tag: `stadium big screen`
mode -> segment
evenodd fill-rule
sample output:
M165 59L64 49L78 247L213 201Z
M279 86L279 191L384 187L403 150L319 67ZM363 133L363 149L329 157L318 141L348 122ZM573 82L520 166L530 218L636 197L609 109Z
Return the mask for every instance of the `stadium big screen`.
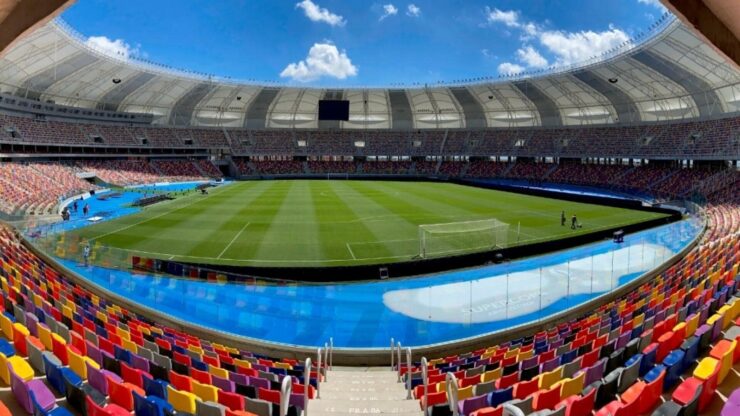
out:
M320 100L319 103L319 115L318 113L319 120L330 121L349 121L349 101L345 100Z

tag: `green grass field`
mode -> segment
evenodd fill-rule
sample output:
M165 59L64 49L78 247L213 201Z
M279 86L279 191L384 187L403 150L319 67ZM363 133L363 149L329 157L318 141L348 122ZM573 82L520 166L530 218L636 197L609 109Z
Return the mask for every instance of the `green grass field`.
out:
M565 237L640 222L662 216L659 214L508 193L452 184L372 181L277 180L240 182L211 190L209 195L194 194L147 208L139 213L81 229L72 233L102 245L124 249L141 256L201 263L249 266L332 266L383 263L410 260L420 253L419 225L495 219L510 224L506 232L507 244L522 244ZM470 234L437 244L436 256L481 251L481 234ZM583 226L575 231L560 225L560 210L566 210L568 221L574 212Z

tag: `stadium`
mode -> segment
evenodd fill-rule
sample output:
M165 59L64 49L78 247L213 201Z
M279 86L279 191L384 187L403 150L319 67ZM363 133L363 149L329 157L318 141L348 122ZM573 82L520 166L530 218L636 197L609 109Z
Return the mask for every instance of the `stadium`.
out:
M388 66L386 49L355 67L333 42L314 40L329 33L358 49L388 34L426 53L442 44L419 45L408 27L435 16L432 4L352 6L337 1L263 2L273 31L237 49L247 56L265 49L262 63L233 60L258 76L285 52L279 36L315 42L306 60L286 66L279 82L236 79L159 62L120 40L106 43L77 28L113 26L139 7L118 5L114 14L92 0L0 1L0 415L137 415L257 416L370 414L483 416L740 415L740 83L740 6L734 0L636 0L614 16L661 10L628 36L610 23L605 33L618 39L577 53L574 39L591 39L600 33L555 30L561 10L544 2L520 2L510 12L499 2L469 2L449 26L462 24L473 9L488 17L473 27L501 35L499 49L476 51L484 62L500 60L507 43L521 42L517 63L500 63L497 75L472 76L473 59L455 57L454 79L439 82L401 57ZM225 25L205 35L191 19L247 19L241 30L264 30L254 16L240 16L240 4L171 9L190 33L186 39L174 39L181 28L136 21L134 33L161 33L150 42L201 69L221 47L211 36L234 37ZM566 13L583 28L594 5L583 1L583 10ZM359 39L349 33L361 13L370 15ZM373 67L387 78L346 80ZM328 81L309 71L327 71L330 63L343 70ZM565 48L540 56L554 38L567 41ZM204 41L200 55L182 45Z

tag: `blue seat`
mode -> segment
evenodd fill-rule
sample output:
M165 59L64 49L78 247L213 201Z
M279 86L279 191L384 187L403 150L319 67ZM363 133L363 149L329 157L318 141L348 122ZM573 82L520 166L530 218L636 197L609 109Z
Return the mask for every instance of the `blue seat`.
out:
M639 353L632 356L624 363L624 367L630 367L631 365L644 357L644 355L640 353ZM642 362L640 362L640 368L642 371ZM640 376L644 375L640 371Z
M0 339L0 353L4 354L7 358L9 358L15 355L15 350L13 345L9 342L4 339Z
M578 351L577 349L573 349L561 355L560 365L566 364L571 362L577 357Z
M491 407L496 407L501 404L513 399L513 387L511 386L504 389L499 389L495 390L490 393L488 393L487 398L488 402Z
M648 371L643 378L644 383L650 383L656 380L660 375L666 368L662 364L658 364Z
M683 350L677 349L669 353L663 361L663 364L666 368L666 374L664 382L664 391L667 391L675 385L679 381L684 369L684 363L683 361L685 354Z
M685 353L683 361L683 368L688 369L692 364L696 362L699 354L699 337L693 336L684 341L681 346L681 350Z
M167 400L167 389L168 383L164 381L156 379L150 379L147 377L143 377L143 386L146 393L147 397L154 396Z
M51 362L47 355L42 355L42 360L44 365L45 373L47 380L51 386L53 388L62 395L66 395L65 377L72 385L81 385L84 381L68 367L62 367L61 365Z
M134 400L134 411L136 416L165 416L172 413L174 410L170 404L158 397L141 397L137 392L132 392Z
M655 364L657 354L657 350L658 344L652 344L645 348L642 353L643 357L642 362L641 360L640 375L642 376L650 370Z
M191 366L196 369L199 370L204 371L208 371L209 369L209 365L204 362L201 361L196 359L192 359L191 362Z
M114 357L118 360L124 362L129 365L131 365L131 354L129 351L122 348L116 345L115 347L114 345Z

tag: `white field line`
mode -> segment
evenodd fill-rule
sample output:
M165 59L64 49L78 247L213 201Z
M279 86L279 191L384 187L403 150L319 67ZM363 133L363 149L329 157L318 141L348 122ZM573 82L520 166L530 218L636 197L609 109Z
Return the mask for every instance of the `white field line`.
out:
M357 259L355 255L352 250L350 245L348 241L346 244L346 246L349 252L354 260L358 260Z
M107 233L90 238L90 240L96 240L114 234L124 231L131 228L145 223L172 213L195 204L203 201L212 196L216 193L210 193L204 197L198 198L192 202L187 204L162 213L155 216L146 218L141 221L125 226ZM226 187L222 188L225 189Z
M250 224L250 222L247 222L241 229L233 238L223 250L217 257L217 259L220 259L223 255L233 244L239 237Z

